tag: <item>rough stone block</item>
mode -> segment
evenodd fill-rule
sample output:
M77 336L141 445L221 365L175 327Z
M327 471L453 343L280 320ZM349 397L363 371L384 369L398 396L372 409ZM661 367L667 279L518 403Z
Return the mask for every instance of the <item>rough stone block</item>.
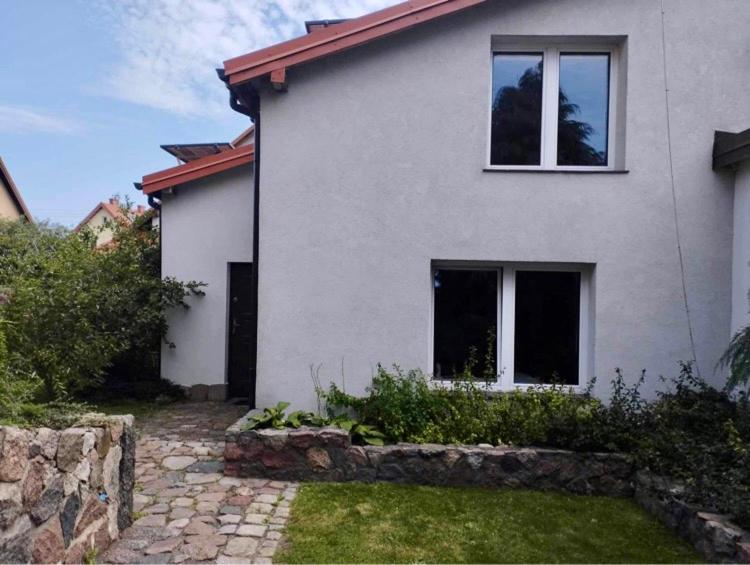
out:
M0 481L11 482L19 481L24 476L28 462L29 442L28 434L23 430L11 427L4 427L0 444Z
M60 514L60 520L65 547L68 547L74 536L74 530L81 504L81 500L78 493L74 493L67 498L63 506L62 512Z
M107 514L107 505L100 500L96 494L90 494L85 501L77 523L75 527L75 537L79 536L84 532L86 528L99 519Z
M187 393L188 397L191 401L208 401L209 387L210 386L201 384L190 386Z
M58 475L52 479L42 493L36 505L31 509L30 514L31 520L37 525L43 523L59 510L64 496L64 487L62 477Z
M65 554L65 547L63 539L63 535L59 519L55 516L33 537L31 544L31 557L34 563L56 563L62 560Z
M332 465L331 459L328 453L325 449L317 447L312 447L307 450L306 454L307 462L314 471L324 471L330 469Z
M223 401L227 399L227 388L225 384L212 384L214 385L209 385L208 390L207 399L210 401Z
M59 469L69 472L74 472L79 463L88 452L84 453L84 445L90 443L86 441L87 430L80 428L70 428L61 432L57 454L57 465Z

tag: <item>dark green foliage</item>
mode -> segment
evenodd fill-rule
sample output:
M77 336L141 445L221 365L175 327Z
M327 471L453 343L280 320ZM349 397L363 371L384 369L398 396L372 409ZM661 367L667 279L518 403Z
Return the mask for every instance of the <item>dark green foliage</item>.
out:
M158 236L143 219L131 224L124 221L111 224L114 240L104 247L96 247L96 234L86 230L74 234L64 229L19 222L0 221L0 316L6 349L2 353L3 376L0 380L0 396L15 399L9 404L0 403L0 420L25 422L35 420L33 407L23 417L19 412L20 406L27 404L49 405L41 412L53 414L56 406L75 406L70 399L100 397L104 378L117 362L123 368L116 382L123 381L122 373L139 375L158 372L158 354L161 340L166 339L167 326L164 314L167 308L183 305L187 293L201 293L199 282L182 283L173 279L161 280L158 266Z
M285 415L285 411L289 404L288 402L279 402L275 407L265 408L261 414L257 414L250 417L244 427L244 429L248 430L269 428L282 429L288 426L292 427L299 427L301 420L296 413L293 421L288 421Z
M361 420L377 427L391 441L438 443L500 443L522 445L576 446L584 449L597 441L591 437L591 423L601 409L601 403L588 394L578 395L571 393L569 388L559 386L530 388L527 392L516 391L505 394L491 393L486 383L472 379L470 370L465 370L461 378L455 380L448 386L433 386L425 375L417 370L404 372L396 366L392 373L379 366L366 397L356 398L344 393L333 384L325 396L329 413L345 408L353 409Z
M262 413L251 416L243 427L244 430L250 430L270 428L281 429L288 428L298 428L304 425L317 426L324 426L331 425L339 428L349 433L355 443L365 443L373 445L383 445L385 436L374 427L350 418L343 414L329 418L315 415L311 412L298 411L292 412L287 418L285 411L289 404L288 402L279 402L275 407L265 408Z
M693 375L689 365L683 365L680 375L671 382L670 391L660 393L658 399L644 411L642 432L634 450L640 464L662 474L674 477L685 482L686 498L706 507L733 514L741 524L750 527L750 414L747 395L743 394L737 399L731 398L727 392L714 389Z
M718 362L720 367L729 367L730 371L729 379L727 385L730 389L747 386L750 382L750 324L737 332L733 337L727 349ZM750 303L750 291L748 294L748 300Z

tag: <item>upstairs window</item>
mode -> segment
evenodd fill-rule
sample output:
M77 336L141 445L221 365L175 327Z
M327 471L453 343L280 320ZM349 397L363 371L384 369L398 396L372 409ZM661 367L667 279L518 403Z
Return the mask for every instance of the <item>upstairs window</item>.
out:
M564 46L535 49L502 49L494 51L492 59L492 90L489 167L505 169L552 169L571 170L614 169L612 156L615 61L613 48L579 49Z

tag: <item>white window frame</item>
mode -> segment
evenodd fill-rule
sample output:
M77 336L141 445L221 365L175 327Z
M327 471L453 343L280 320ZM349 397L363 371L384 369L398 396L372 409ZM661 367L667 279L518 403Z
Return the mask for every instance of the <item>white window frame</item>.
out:
M490 69L488 115L488 127L486 161L486 170L529 171L566 171L573 172L610 171L616 170L616 130L619 59L619 50L617 46L600 44L532 43L510 43L493 46L490 55ZM610 54L609 83L607 159L607 165L567 166L557 165L557 133L558 127L560 53ZM543 53L542 112L540 159L540 165L492 165L491 160L492 130L493 80L493 65L494 55L500 53L528 53Z
M578 383L574 385L564 385L575 392L582 392L592 378L593 354L592 332L593 320L591 304L593 272L590 265L550 263L525 263L511 262L476 264L463 264L459 262L433 262L430 271L430 287L431 291L428 360L427 366L431 373L434 368L434 357L435 337L434 333L435 305L434 277L437 270L467 270L496 271L498 276L496 309L497 307L496 368L497 380L487 384L488 390L497 391L525 390L539 385L519 383L514 382L516 271L572 272L580 273L579 322L579 360ZM451 387L455 381L448 379L434 379L430 381L437 386ZM547 388L552 385L541 385Z

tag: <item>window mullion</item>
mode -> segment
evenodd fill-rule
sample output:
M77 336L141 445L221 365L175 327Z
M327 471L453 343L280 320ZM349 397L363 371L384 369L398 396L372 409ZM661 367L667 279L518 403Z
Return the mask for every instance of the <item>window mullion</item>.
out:
M549 48L545 50L543 98L543 149L542 153L543 157L542 166L546 168L554 168L557 163L557 143L558 121L559 91L559 61L560 51L556 48Z
M502 269L502 293L501 328L500 332L501 338L501 353L500 357L502 362L500 369L501 374L500 381L501 388L510 390L513 386L514 365L515 303L515 269L509 266Z

